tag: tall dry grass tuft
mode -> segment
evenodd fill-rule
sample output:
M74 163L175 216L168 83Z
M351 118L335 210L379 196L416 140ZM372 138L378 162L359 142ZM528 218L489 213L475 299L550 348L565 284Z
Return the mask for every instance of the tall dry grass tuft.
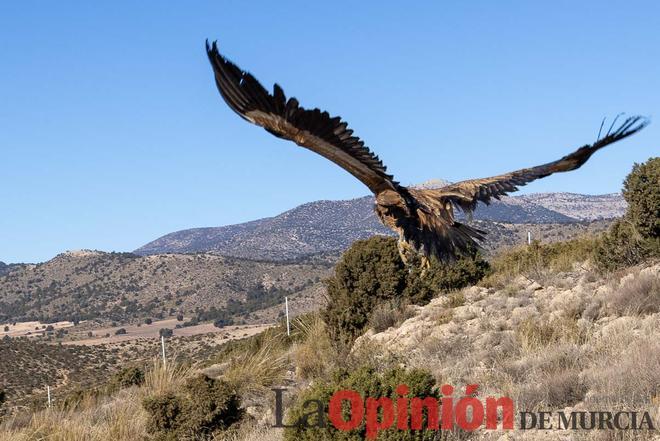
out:
M284 378L288 365L286 354L282 350L282 342L283 336L279 333L271 333L262 339L261 344L255 349L238 353L232 356L222 374L222 378L230 384L241 396L262 394L269 387L275 384L281 383Z
M160 359L154 359L153 368L145 373L145 378L144 387L140 389L143 396L150 395L160 395L179 390L185 382L193 373L195 369L192 366L174 363L164 365Z
M301 333L301 342L295 345L292 350L294 363L296 367L296 374L301 378L308 380L322 377L326 374L333 364L334 352L325 323L318 313L313 315L299 318L294 321L294 327Z
M628 315L642 315L660 312L660 274L653 271L646 270L628 276L621 280L620 284L614 285L608 295L605 296L604 300L606 304L605 309L605 313L621 316Z
M548 321L537 319L528 319L519 324L515 331L516 336L520 344L522 351L528 353L538 351L543 351L550 345L561 343L570 343L581 344L587 341L589 334L589 329L584 327L580 327L576 319L569 317L560 317Z
M145 429L147 416L140 404L139 394L136 389L122 391L113 397L89 407L65 410L53 408L34 413L27 424L16 427L9 421L0 426L0 441L31 441L35 440L62 441L106 441L110 439L114 441L130 441L144 439L147 435Z

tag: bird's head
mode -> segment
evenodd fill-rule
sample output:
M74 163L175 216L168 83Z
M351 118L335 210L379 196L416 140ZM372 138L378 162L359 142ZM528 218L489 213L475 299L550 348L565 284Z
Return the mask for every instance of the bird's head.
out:
M376 198L376 202L378 206L385 208L393 209L396 208L403 209L407 206L404 199L398 192L391 190L386 190L377 194Z
M406 201L402 195L395 191L390 190L386 190L377 194L375 210L380 219L388 226L395 229L401 226L400 222L410 216L411 212Z

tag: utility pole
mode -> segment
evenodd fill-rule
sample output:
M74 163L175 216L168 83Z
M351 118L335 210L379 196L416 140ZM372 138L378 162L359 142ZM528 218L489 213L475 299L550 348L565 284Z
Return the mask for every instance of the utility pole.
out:
M285 303L286 317L287 331L287 335L290 336L290 327L289 312L288 301L288 297L285 297Z

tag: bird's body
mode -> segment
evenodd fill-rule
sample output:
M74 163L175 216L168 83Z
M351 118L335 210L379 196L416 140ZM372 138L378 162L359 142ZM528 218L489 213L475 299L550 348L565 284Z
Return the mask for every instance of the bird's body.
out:
M271 95L251 74L240 69L220 54L215 43L210 47L207 42L207 53L215 74L216 85L226 103L241 117L264 128L275 136L292 141L325 157L343 168L366 185L376 196L375 211L381 222L399 235L399 250L403 259L408 260L419 255L424 263L433 258L445 261L476 250L485 233L455 220L454 211L456 207L470 215L480 201L486 204L532 181L554 173L575 170L585 163L594 152L605 146L634 134L646 125L647 121L640 117L629 117L615 129L616 120L604 136L591 145L586 145L556 161L488 178L463 181L435 189L419 189L402 186L389 175L381 160L369 150L340 117L332 117L318 109L308 110L300 107L296 98L286 98L281 87L275 84Z

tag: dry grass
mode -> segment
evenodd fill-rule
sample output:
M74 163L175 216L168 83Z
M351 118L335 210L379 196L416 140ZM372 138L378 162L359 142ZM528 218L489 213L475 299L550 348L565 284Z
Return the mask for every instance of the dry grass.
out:
M434 315L434 321L439 325L447 324L448 323L452 321L453 317L453 310L451 309L442 309L438 311L438 313Z
M293 358L296 369L296 374L301 378L307 380L323 377L333 365L334 351L325 324L318 314L316 314L306 319L297 319L294 323L294 327L300 330L302 337L302 341L293 347Z
M492 273L479 283L483 286L494 287L500 289L505 287L511 279L519 275L523 275L538 281L545 281L548 277L560 272L565 272L573 270L576 264L582 264L592 259L595 247L598 242L598 238L593 236L585 236L570 240L546 244L534 242L529 246L525 245L507 250L497 255L491 262Z
M578 322L575 318L567 317L561 317L548 321L537 319L528 319L519 324L515 330L516 335L523 350L527 352L532 352L538 350L544 351L549 345L555 345L561 342L573 343L580 344L586 342L588 338L588 330L579 326Z
M287 355L282 351L282 341L285 336L274 332L263 338L257 350L240 352L232 356L222 374L223 378L228 382L243 396L263 394L268 387L283 382L288 365Z
M660 312L660 274L652 271L644 271L623 279L618 286L614 285L611 291L604 299L606 303L606 313L618 315L638 315L651 314Z
M146 373L144 385L120 390L112 395L104 396L82 395L78 402L70 404L64 409L55 407L35 412L31 414L15 415L0 425L0 441L11 440L100 441L114 440L119 441L130 441L143 439L147 436L146 425L148 416L141 403L146 396L177 391L195 371L192 367L179 365L172 363L165 368L159 360L154 360L153 368Z
M450 308L454 308L462 306L465 304L465 297L463 291L458 291L449 295L448 298L449 300L447 306Z
M110 439L118 441L132 441L145 438L147 434L145 430L147 416L140 404L139 394L136 389L122 391L101 405L90 406L78 411L49 409L32 414L27 423L20 423L16 420L9 420L0 427L0 440L5 441L51 440L56 441L106 441Z
M278 441L282 440L283 434L283 429L276 429L269 426L262 426L250 424L246 424L241 427L235 432L227 435L222 438L222 441Z
M163 395L170 392L174 392L180 389L187 379L195 372L192 366L172 363L166 366L164 366L161 360L155 359L153 362L153 366L145 375L145 380L144 387L140 389L144 396L149 395Z
M369 327L373 329L376 332L381 332L391 327L396 327L414 315L411 308L406 305L394 305L390 303L386 303L381 305L377 305L371 313L369 320Z
M515 401L517 411L562 410L648 410L657 422L660 417L660 307L658 280L660 265L649 262L645 267L628 269L614 274L597 274L584 266L567 273L546 272L546 286L540 286L528 278L513 276L499 289L482 287L463 290L464 303L462 307L446 308L450 300L433 301L399 329L389 330L371 337L412 366L430 369L438 381L455 385L480 384L480 395L509 396ZM515 433L515 439L621 439L654 439L650 432L620 433L597 431L586 433L528 433ZM501 434L476 433L472 439L498 439Z
M403 364L432 370L438 382L452 384L459 388L468 383L480 384L480 395L508 396L515 400L517 411L560 410L568 409L619 410L638 409L656 411L660 398L660 357L659 264L648 268L628 270L621 278L596 276L586 271L548 277L555 285L539 286L523 279L499 291L475 287L452 293L448 298L432 302L402 326L391 328L371 338L362 338L349 354L340 356L332 346L323 321L314 313L294 320L290 338L280 327L235 344L217 367L217 373L235 387L243 397L261 397L254 403L263 403L269 386L283 384L292 365L296 367L298 386L327 376L334 367L341 366L350 369L355 360L382 370ZM73 410L48 410L32 414L27 420L13 419L0 426L0 440L145 440L146 414L140 403L145 396L177 391L195 369L174 364L166 369L156 361L142 387L125 389L111 396L83 402ZM230 441L273 441L281 439L281 432L269 428L263 418L254 417L221 437ZM634 434L588 433L575 435L574 439L651 439L643 433ZM383 324L392 321L393 311L384 311ZM490 434L473 434L470 439L489 439ZM530 439L558 439L529 433ZM267 404L256 413L267 416ZM558 259L559 268L571 260Z

